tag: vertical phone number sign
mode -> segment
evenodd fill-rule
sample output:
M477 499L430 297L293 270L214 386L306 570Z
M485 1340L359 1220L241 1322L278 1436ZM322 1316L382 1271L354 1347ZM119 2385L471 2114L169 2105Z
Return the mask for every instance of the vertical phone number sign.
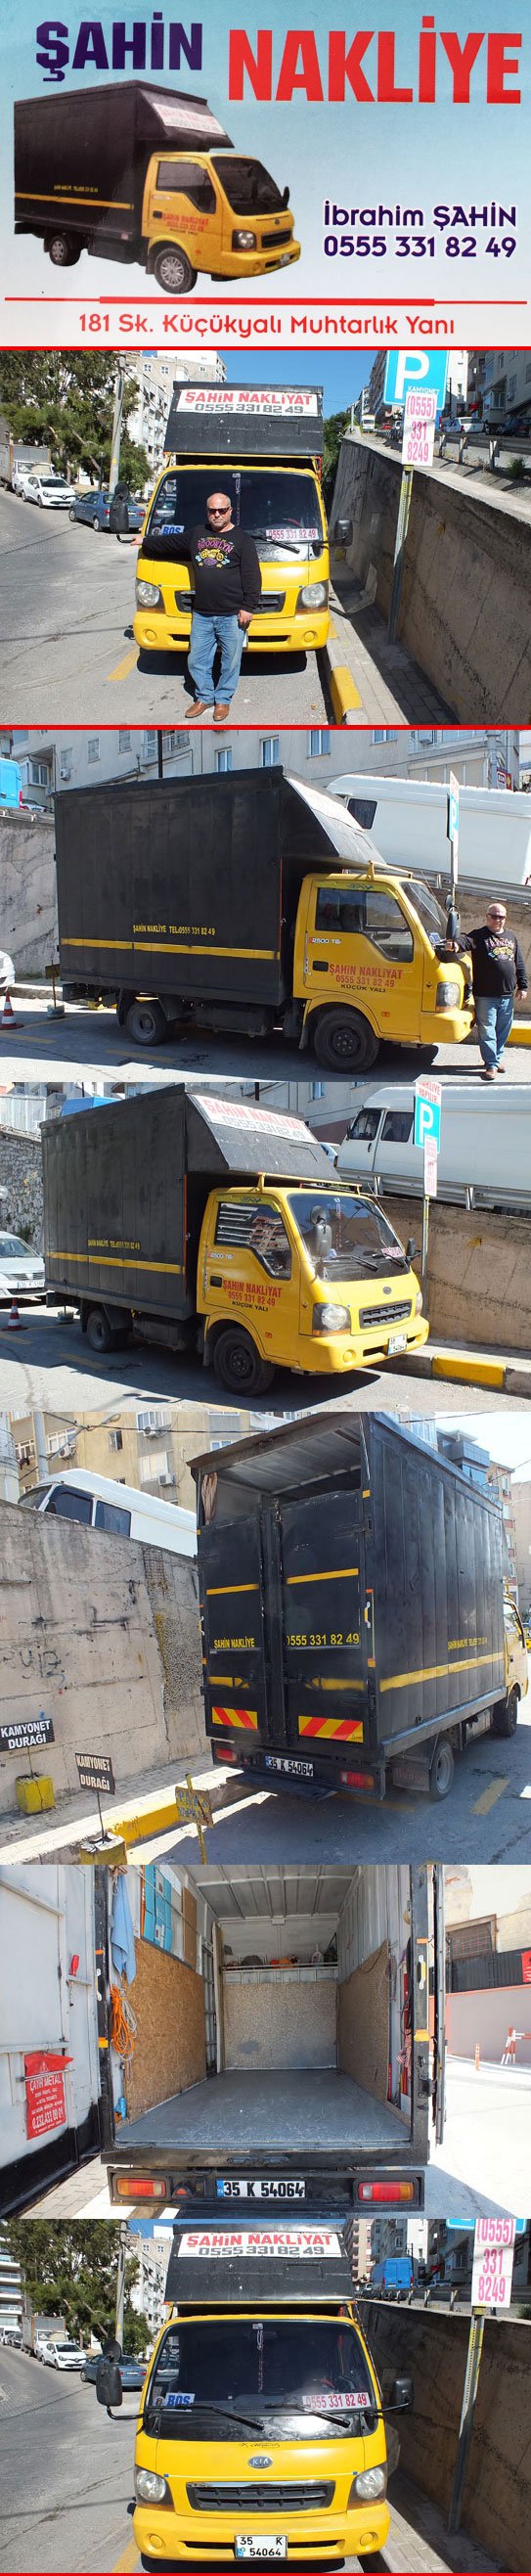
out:
M402 463L411 466L431 467L433 463L437 400L436 391L409 388L405 396L402 453Z
M472 2308L502 2307L507 2311L510 2307L516 2225L515 2219L492 2216L476 2220L471 2301Z

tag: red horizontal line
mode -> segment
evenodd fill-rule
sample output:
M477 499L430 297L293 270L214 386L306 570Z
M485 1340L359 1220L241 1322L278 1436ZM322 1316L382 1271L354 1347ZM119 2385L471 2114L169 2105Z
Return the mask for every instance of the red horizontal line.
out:
M346 305L342 298L285 298L270 298L276 307L282 305L289 309L294 305L304 306L310 312L321 307L328 309L336 305L345 312L371 306L382 307L392 305L407 309L414 303L415 309L432 310L438 305L452 307L472 305L474 309L497 308L503 303L503 309L520 307L527 309L528 298L513 299L501 298L479 299L471 295L458 299L454 297L422 298L413 296L398 298L391 293L386 297L371 297L352 299ZM165 308L160 297L145 296L140 289L137 294L125 295L95 296L91 298L89 293L76 297L37 297L5 296L5 304L26 304L38 307L57 302L81 305L88 303L104 306L137 303L158 305L161 315ZM196 300L195 309L205 306L218 309L220 302L232 300L228 297L216 299L204 297ZM252 305L262 310L267 298L239 298L239 305Z

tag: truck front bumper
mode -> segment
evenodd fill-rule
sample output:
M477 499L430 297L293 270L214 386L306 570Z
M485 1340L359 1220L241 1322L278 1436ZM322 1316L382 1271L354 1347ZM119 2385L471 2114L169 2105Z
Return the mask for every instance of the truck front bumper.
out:
M340 2516L325 2511L311 2517L305 2513L289 2520L279 2521L277 2514L248 2517L258 2534L261 2520L268 2534L287 2538L287 2555L283 2563L304 2568L340 2563L345 2559L377 2554L384 2548L391 2520L385 2499ZM228 2515L191 2512L185 2515L136 2504L133 2523L135 2542L144 2562L159 2559L178 2568L190 2562L218 2568L235 2565L235 2539L248 2529L243 2511L237 2527Z
M301 1347L305 1353L302 1363L303 1371L316 1375L343 1375L366 1365L386 1362L389 1357L389 1340L393 1338L393 1328L382 1309L381 1324L367 1331L325 1335L321 1334L308 1335ZM415 1314L403 1325L407 1352L421 1348L429 1337L429 1321L423 1314Z
M462 1010L442 1007L438 1010L422 1013L421 1036L421 1043L427 1045L461 1045L471 1033L473 1025L473 1009L465 1006ZM405 1038L402 1043L410 1043Z
M292 611L281 614L267 608L267 593L263 593L261 612L253 618L248 634L248 649L251 654L273 650L280 653L317 651L325 647L329 630L329 609ZM191 614L176 610L172 612L142 608L137 610L133 623L133 634L142 652L166 654L187 653L190 645Z

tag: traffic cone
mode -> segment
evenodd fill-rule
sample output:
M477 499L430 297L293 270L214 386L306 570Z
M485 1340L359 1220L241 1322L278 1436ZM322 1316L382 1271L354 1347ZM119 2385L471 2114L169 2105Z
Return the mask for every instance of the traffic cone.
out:
M5 1030L9 1030L17 1029L25 1024L16 1019L12 1006L10 991L7 988L6 992L3 1012L0 1021L0 1034Z
M6 1318L5 1329L12 1330L23 1329L22 1319L18 1305L14 1300L10 1307L9 1312Z

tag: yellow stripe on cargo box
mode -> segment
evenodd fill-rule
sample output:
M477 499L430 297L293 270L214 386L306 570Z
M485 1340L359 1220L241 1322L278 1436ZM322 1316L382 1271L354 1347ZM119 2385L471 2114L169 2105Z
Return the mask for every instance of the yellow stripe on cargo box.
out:
M363 1721L353 1718L334 1718L318 1716L299 1716L298 1721L299 1736L333 1737L342 1741L351 1740L363 1742Z
M213 1706L212 1717L215 1724L257 1732L259 1725L258 1712L240 1707L234 1709L226 1707Z

